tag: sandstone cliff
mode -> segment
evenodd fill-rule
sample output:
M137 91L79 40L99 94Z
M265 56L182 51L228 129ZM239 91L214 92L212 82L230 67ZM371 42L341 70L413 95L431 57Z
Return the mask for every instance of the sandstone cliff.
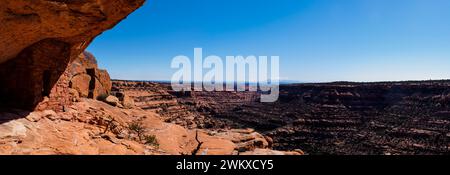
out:
M0 85L0 106L5 107L35 109L44 97L48 97L47 107L62 110L64 106L70 105L71 98L68 94L69 76L64 73L69 63L79 56L93 39L104 31L111 28L144 3L144 0L82 0L78 1L50 0L31 1L27 0L0 0Z

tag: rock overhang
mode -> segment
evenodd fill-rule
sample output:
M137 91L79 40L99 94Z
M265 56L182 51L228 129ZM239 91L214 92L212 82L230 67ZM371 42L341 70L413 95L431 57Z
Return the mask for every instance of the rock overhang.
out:
M64 105L71 97L67 97L69 85L65 72L70 63L79 56L96 36L113 27L135 10L144 4L145 0L41 0L37 1L21 0L10 1L6 0L0 0L0 103L0 107L12 107L25 108L33 110L44 100L50 106Z
M110 29L136 9L143 5L146 0L43 0L36 1L22 0L16 0L12 1L6 0L0 0L0 33L2 37L0 37L0 63L14 58L24 49L42 40L53 38L68 43L72 45L73 56L80 54L94 38L106 30Z

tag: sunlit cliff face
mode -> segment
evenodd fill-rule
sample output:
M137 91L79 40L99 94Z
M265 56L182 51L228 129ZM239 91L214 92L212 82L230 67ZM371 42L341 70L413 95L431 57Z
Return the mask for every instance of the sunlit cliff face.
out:
M63 102L67 94L64 89L69 86L67 85L55 89L55 84L59 81L68 64L82 52L96 36L111 28L143 4L145 0L117 0L113 1L99 0L68 1L62 0L32 1L20 0L14 1L0 1L0 8L0 60L0 94L0 105L7 106L32 109L47 96ZM53 92L61 95L52 95Z

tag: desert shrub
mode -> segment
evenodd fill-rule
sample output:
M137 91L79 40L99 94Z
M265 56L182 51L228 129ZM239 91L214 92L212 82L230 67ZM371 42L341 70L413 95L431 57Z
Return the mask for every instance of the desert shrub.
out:
M147 146L148 145L157 146L155 147L159 146L159 144L155 135L145 135L143 136L143 140Z
M130 123L128 127L129 130L137 134L139 140L142 141L143 135L146 130L141 121L134 121Z

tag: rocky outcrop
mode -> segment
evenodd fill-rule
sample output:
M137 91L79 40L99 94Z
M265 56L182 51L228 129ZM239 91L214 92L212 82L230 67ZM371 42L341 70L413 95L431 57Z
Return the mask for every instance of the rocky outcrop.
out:
M277 154L282 155L287 154L300 155L300 152L287 152L275 151L268 149L268 142L260 135L251 130L234 130L213 132L206 130L188 130L178 125L162 122L157 114L137 108L131 109L121 109L96 100L83 98L78 102L67 108L65 112L55 112L50 110L33 112L24 118L9 121L0 124L0 154L36 154L40 155L57 154L82 154L97 155L102 154L111 155L124 154L169 155L192 154L196 149L199 141L203 143L195 155L220 155L253 154ZM19 111L0 113L0 116L11 116L18 115Z
M272 143L262 135L261 134L256 132L252 129L226 129L228 130L224 130L210 131L209 134L215 136L229 140L230 140L237 145L236 150L240 153L250 151L252 151L256 149L267 149L271 148Z
M70 106L71 99L68 86L70 76L64 72L71 61L78 57L93 39L104 31L111 28L144 3L144 0L122 0L108 1L88 0L78 1L44 0L39 1L19 0L12 1L0 0L0 7L0 85L0 103L1 107L30 109L51 108L57 110L63 110L63 106ZM82 81L86 80L87 76L78 78ZM43 106L38 106L42 102Z
M35 110L44 110L49 109L57 111L61 111L72 103L78 101L79 98L88 98L101 100L109 96L111 89L111 81L108 72L105 70L99 69L95 58L90 52L84 52L68 64L69 65L63 73L55 85L55 90L49 92L48 96L44 97L44 101L39 102Z
M68 44L71 50L70 54L75 57L84 50L84 49L94 37L111 28L125 17L143 4L145 0L121 0L109 1L87 0L76 1L56 0L44 0L38 1L20 0L10 1L2 0L0 3L0 19L1 23L0 32L2 36L0 39L0 63L14 58L26 48L40 41L48 39L53 39Z
M95 58L91 53L87 52L82 52L69 66L67 70L70 77L69 87L77 91L80 97L96 99L107 97L110 93L112 84L111 83L110 77L107 71L98 68L97 62Z

